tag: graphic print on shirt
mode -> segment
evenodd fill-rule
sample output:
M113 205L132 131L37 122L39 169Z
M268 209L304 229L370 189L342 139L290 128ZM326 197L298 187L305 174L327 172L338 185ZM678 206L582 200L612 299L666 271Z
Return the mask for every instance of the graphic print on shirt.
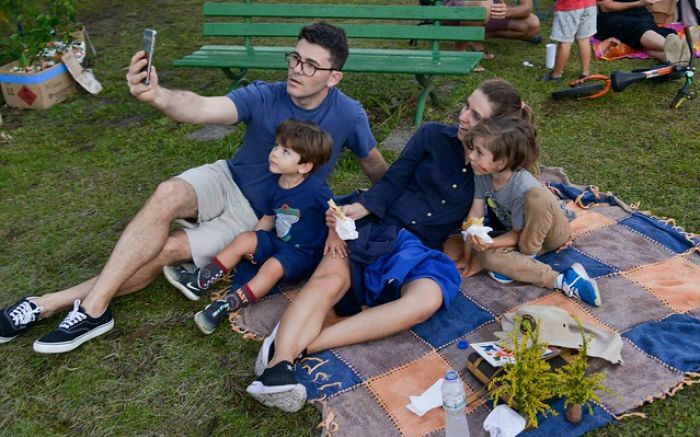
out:
M485 202L487 206L494 214L505 228L506 229L512 229L512 225L511 212L497 203L494 197L493 193L487 191L484 194Z
M279 208L274 209L275 215L275 225L277 237L286 243L291 238L290 233L292 225L298 222L300 219L301 214L299 209L292 208L285 203Z

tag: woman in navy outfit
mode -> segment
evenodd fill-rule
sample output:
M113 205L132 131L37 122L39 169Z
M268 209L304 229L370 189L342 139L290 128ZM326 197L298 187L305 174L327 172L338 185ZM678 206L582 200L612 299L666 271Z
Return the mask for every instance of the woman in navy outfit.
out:
M470 96L459 114L459 125L428 123L421 126L381 180L340 208L346 216L356 220L359 239L327 245L325 256L312 276L286 310L274 331L263 343L255 368L258 378L248 388L248 392L264 404L292 412L301 408L306 400L306 389L295 380L293 363L300 355L381 338L400 332L426 320L442 306L448 307L459 291L460 275L453 261L441 251L450 234L459 228L471 205L474 187L473 174L462 142L471 127L483 119L502 114L518 115L532 122L532 112L512 86L501 80L484 81ZM324 328L323 323L331 307L341 316L351 316Z

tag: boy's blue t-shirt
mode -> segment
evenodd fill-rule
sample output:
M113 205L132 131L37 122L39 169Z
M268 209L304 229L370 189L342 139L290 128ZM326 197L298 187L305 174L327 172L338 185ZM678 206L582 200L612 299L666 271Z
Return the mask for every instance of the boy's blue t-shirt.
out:
M265 191L269 186L267 182L276 181L276 176L268 171L268 155L274 144L274 135L278 124L285 120L292 118L317 124L333 138L333 149L330 161L314 172L314 176L325 181L335 165L343 148L348 147L358 158L365 158L376 144L370 129L366 113L359 102L350 98L335 88L330 88L328 95L318 107L309 110L296 106L287 93L285 82L269 83L256 81L247 86L230 92L228 96L236 106L239 120L247 126L242 142L238 150L228 162L233 178L258 215L262 214L263 208L262 201L265 197Z
M327 201L332 198L332 193L328 186L320 179L311 175L298 185L290 189L285 189L279 186L276 178L266 188L267 197L263 203L264 207L263 214L275 217L275 231L278 239L300 249L314 253L323 249L327 234L327 228L325 220L325 212L328 208Z

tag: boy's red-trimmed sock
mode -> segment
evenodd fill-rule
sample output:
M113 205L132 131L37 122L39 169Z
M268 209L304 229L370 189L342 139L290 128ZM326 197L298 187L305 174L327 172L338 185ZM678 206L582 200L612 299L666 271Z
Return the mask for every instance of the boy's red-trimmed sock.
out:
M215 257L211 262L198 271L197 280L197 285L203 289L207 289L227 273L228 273L228 269Z
M257 299L250 288L247 283L240 286L241 287L234 291L230 292L226 295L226 299L229 303L229 312L234 312L257 301Z

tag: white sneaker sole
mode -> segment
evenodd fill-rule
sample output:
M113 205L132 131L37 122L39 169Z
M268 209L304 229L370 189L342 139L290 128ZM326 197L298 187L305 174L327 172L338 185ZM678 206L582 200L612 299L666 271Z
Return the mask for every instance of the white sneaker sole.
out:
M203 319L203 311L200 311L195 314L194 319L195 323L200 330L204 335L209 335L215 331L216 327L212 329Z
M255 381L247 387L246 391L254 398L263 404L270 407L275 407L289 413L293 413L301 410L306 402L307 396L306 389L302 384L297 384L269 387L265 386L259 381Z
M165 265L162 270L163 274L167 281L182 293L186 297L190 300L195 301L199 301L200 297L178 282L177 277L176 268L171 266Z
M12 337L0 337L0 344L8 343L9 342L16 338L18 336L14 336Z
M33 343L33 350L38 353L47 354L53 354L69 352L77 348L86 342L111 330L114 326L114 318L108 323L100 326L86 333L70 342L58 343L43 343L38 340Z
M260 350L256 358L254 369L254 373L256 377L260 377L268 365L270 357L268 356L269 348L270 344L275 340L277 331L279 326L279 322L278 322L270 335L264 339Z

